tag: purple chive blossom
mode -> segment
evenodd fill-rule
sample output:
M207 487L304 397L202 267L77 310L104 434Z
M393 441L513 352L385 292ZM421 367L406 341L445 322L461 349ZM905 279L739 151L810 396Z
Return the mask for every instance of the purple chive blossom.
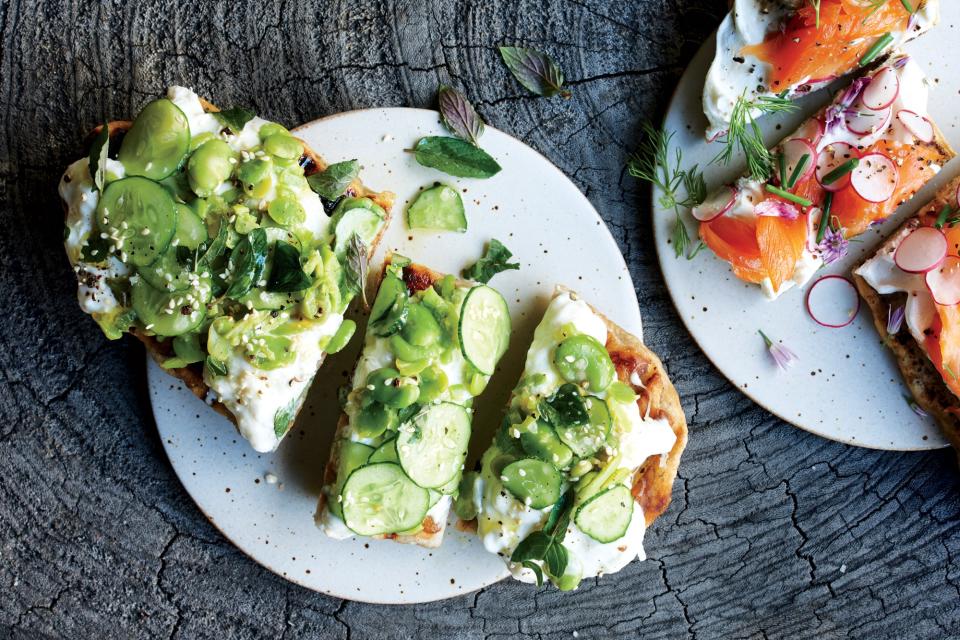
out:
M910 56L906 55L903 55L894 62L892 66L897 69L904 67L910 60ZM908 23L908 31L916 22L916 15L914 12L911 17Z
M758 330L766 345L768 350L776 365L782 370L786 371L799 358L794 352L784 345L773 342L762 330Z
M827 109L825 116L825 127L828 132L833 131L844 122L844 115L860 95L865 87L870 83L871 78L868 76L859 78L853 81L841 95L837 101Z
M842 258L848 253L849 241L845 238L842 230L838 230L828 227L822 241L817 247L826 266Z
M904 398L911 410L919 416L922 417L928 417L929 415L925 410L920 407L912 397L904 395Z
M902 305L895 308L891 307L888 308L888 318L886 328L887 334L891 336L899 332L903 322L905 314L905 309Z
M798 218L800 214L799 210L791 204L778 200L772 199L768 199L761 202L756 205L754 211L757 216L761 216L780 217L789 220L794 220Z

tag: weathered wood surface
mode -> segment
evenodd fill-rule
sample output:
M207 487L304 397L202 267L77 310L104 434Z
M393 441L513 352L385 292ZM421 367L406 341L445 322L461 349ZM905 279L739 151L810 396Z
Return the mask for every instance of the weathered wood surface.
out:
M803 433L761 411L726 382L691 342L670 305L652 247L647 193L621 170L644 118L659 117L682 68L725 10L724 0L602 2L598 0L314 2L241 3L79 2L8 0L0 3L3 42L0 48L0 174L2 178L0 256L0 637L153 637L510 638L514 637L785 638L857 637L943 638L960 636L960 543L956 465L950 453L900 454L854 449ZM245 558L210 526L179 485L157 439L143 385L143 350L132 341L108 343L76 306L72 279L62 249L56 185L61 169L81 152L85 132L102 118L128 115L170 83L185 83L222 104L250 103L268 117L292 124L351 108L391 105L430 106L441 80L464 88L490 123L535 146L573 178L603 214L630 263L646 325L646 339L664 358L686 405L692 432L671 508L646 538L650 559L570 595L504 582L475 594L436 604L390 608L338 601L287 583ZM560 61L574 90L571 100L532 98L508 77L493 46L509 41L545 48Z

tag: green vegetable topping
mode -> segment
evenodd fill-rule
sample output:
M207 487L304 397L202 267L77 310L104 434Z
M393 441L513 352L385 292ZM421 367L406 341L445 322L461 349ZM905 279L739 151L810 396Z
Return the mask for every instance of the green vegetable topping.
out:
M344 195L348 187L359 175L360 166L358 160L349 160L332 164L322 171L308 176L307 181L311 189L320 196L330 201L334 201Z
M255 117L255 113L247 109L240 107L235 107L212 113L224 126L228 128L234 133L240 133L248 122Z
M467 231L467 221L461 196L457 190L450 186L441 184L420 192L409 206L407 210L407 218L408 226L412 229L425 229L446 230L462 232Z
M531 92L541 96L548 97L559 95L564 98L570 98L571 92L564 88L564 74L557 64L547 55L534 49L518 47L500 46L499 50L502 58L510 71L518 81Z
M520 266L519 262L511 263L507 261L514 255L498 239L491 239L487 245L482 256L477 262L461 271L463 277L477 282L486 283L496 274L508 270L519 270Z
M417 162L421 165L439 170L450 175L460 177L486 179L495 175L502 169L496 160L483 150L463 140L450 137L432 136L422 138L415 144L414 151Z

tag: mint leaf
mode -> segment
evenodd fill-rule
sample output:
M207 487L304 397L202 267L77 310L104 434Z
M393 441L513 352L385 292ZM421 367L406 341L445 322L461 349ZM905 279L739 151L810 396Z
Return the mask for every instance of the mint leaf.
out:
M417 162L423 166L433 168L457 177L487 179L500 172L501 167L494 158L481 149L463 140L457 138L440 136L428 136L420 139L413 149Z
M368 249L358 234L354 233L350 239L345 256L346 260L344 273L349 289L355 293L360 294L364 307L368 306L366 295L366 285L368 269Z
M552 537L541 531L535 531L530 534L516 546L511 556L511 562L522 562L525 560L543 560L552 542Z
M485 129L485 124L472 105L462 93L446 85L441 85L438 92L438 103L441 120L445 127L456 136L465 140L476 146Z
M308 176L307 181L312 190L326 200L334 201L343 196L349 186L359 176L360 166L358 160L349 160L332 164L322 171Z
M499 240L491 239L481 258L474 264L462 271L462 277L486 284L496 274L506 270L519 270L521 264L507 262L514 255Z
M88 159L88 167L91 178L97 190L102 192L105 182L106 162L108 157L109 145L109 125L105 121L100 130L95 136L90 149Z
M240 133L248 121L255 117L255 113L248 109L240 107L235 107L212 113L218 120L235 134Z
M277 410L274 417L274 431L277 438L282 438L290 428L294 419L299 397L293 399L284 407Z
M300 291L310 286L311 280L304 272L301 264L299 251L292 245L279 239L275 244L271 271L269 280L266 287L267 291L276 292L291 292Z
M222 376L227 375L228 371L225 363L211 356L207 356L205 363L206 368L215 375Z
M521 565L533 571L536 577L537 582L537 586L540 587L543 585L543 574L542 570L538 564L528 560L521 562Z
M557 579L564 574L569 561L569 557L568 550L560 542L555 542L547 549L544 560L549 574Z
M514 76L525 88L538 95L546 97L558 95L568 99L571 95L570 91L563 88L564 74L557 64L548 55L536 50L527 48L500 46L499 50L504 61L508 68Z
M231 253L228 263L228 270L232 275L232 280L224 296L236 299L241 297L257 285L263 273L267 255L267 241L265 229L256 228L241 239Z
M564 427L581 426L589 424L590 420L585 404L577 386L571 383L565 383L549 398L540 402L539 406L541 417L555 427Z

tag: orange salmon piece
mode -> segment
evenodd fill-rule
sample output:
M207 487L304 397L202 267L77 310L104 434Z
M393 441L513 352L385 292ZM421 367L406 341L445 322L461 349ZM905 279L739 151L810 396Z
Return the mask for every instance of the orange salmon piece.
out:
M730 263L732 270L737 277L751 283L759 283L767 276L763 267L756 235L755 221L722 216L711 221L701 223L699 228L701 239L718 257Z
M762 264L765 272L770 279L774 290L778 291L783 283L792 277L797 261L803 252L807 231L807 222L805 216L801 215L794 220L770 216L759 216L756 225L756 236Z

